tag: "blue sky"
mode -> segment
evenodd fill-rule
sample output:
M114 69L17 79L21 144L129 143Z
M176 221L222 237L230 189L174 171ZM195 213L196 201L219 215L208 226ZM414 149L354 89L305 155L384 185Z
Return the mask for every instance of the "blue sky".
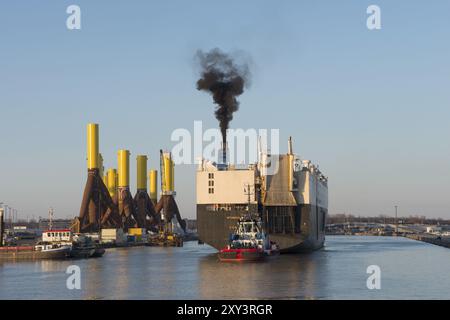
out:
M195 89L197 74L192 60L196 50L218 47L226 51L242 50L252 57L252 86L240 99L241 108L230 125L234 128L281 128L282 152L286 151L284 142L290 134L294 137L294 151L318 163L329 179L330 213L351 213L357 215L393 214L393 206L397 203L401 215L423 215L450 218L450 60L450 3L446 1L203 1L16 1L0 2L0 200L18 209L21 216L46 216L49 207L53 205L57 217L77 216L86 177L85 158L85 127L88 122L99 122L101 132L101 149L107 167L116 166L116 151L121 148L131 149L133 193L135 189L135 156L141 153L149 154L149 167L158 167L158 149L171 149L170 133L177 128L192 129L194 120L202 120L205 127L217 127L211 97ZM195 217L194 166L176 167L177 200L185 217ZM80 5L82 14L82 30L70 31L66 28L66 7L71 4ZM381 7L382 30L370 32L366 27L366 9L372 3Z

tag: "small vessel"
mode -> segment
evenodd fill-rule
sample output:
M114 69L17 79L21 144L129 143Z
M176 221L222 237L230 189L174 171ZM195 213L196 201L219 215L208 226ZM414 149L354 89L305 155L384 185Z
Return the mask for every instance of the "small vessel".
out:
M70 246L65 245L53 244L44 242L40 242L33 246L10 246L0 247L0 260L23 260L46 259L65 259L69 254L71 250Z
M257 217L248 216L240 219L237 226L235 233L231 234L229 244L224 248L219 251L218 256L220 261L227 262L254 261L260 261L266 258L278 255L280 251L277 244L269 239L268 235L263 230L261 220Z
M63 229L59 230L46 230L43 232L42 239L47 242L52 244L64 246L68 246L70 249L68 256L70 258L80 258L101 257L105 253L105 249L100 247L89 238L81 234L73 234L70 229Z
M85 236L81 234L78 234L74 235L72 240L73 240L69 257L72 258L87 258L94 257L95 254L101 252L101 250L96 251L98 250L96 249L102 249L95 246L95 245L90 238ZM97 255L97 257L103 255L104 251L99 255Z

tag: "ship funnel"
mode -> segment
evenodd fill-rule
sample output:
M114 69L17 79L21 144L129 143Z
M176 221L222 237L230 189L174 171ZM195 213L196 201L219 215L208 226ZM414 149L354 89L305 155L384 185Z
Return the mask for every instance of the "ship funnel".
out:
M227 164L227 148L228 144L226 143L222 143L222 159L221 159L223 164Z
M292 139L291 135L288 140L288 154L291 155L293 154Z
M228 144L223 142L219 151L218 157L218 161L217 168L220 170L226 170L228 167Z
M287 153L288 161L288 175L289 191L297 191L297 179L294 174L295 162L292 145L292 137L289 137L288 142L288 155Z

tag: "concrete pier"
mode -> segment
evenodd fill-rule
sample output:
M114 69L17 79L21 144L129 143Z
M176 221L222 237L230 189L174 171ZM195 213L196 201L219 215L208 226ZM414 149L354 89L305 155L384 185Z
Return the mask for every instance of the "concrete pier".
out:
M450 238L443 237L432 235L410 234L412 235L406 235L407 238L432 244L448 248L450 248Z

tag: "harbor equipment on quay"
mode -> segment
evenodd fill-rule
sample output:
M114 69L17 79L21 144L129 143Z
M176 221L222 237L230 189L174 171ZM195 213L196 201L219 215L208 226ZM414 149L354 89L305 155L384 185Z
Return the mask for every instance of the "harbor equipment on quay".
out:
M182 247L184 242L183 237L180 235L174 232L161 230L157 235L152 235L148 240L147 246L151 246L175 247Z

